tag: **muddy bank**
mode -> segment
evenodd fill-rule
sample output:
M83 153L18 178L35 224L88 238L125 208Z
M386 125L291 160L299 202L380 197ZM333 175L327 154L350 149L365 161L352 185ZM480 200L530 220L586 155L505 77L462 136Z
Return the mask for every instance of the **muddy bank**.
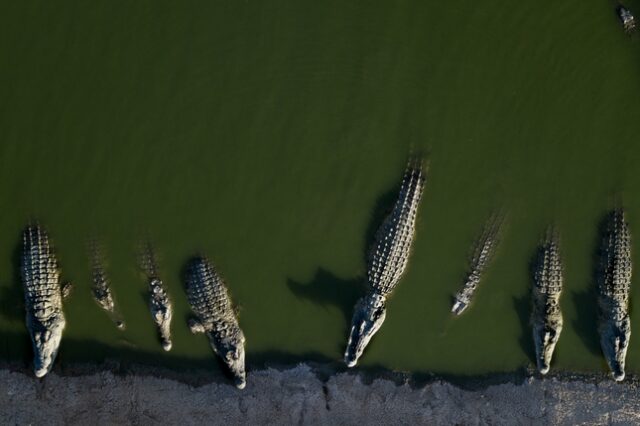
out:
M618 385L609 379L592 376L555 377L542 380L535 378L497 383L489 378L486 386L461 387L442 380L435 380L418 385L385 378L373 378L351 373L337 373L326 377L307 364L282 370L270 368L250 373L246 390L240 391L220 380L194 385L190 381L150 374L115 373L109 370L76 374L53 372L43 380L36 380L25 371L6 368L0 370L0 424L184 424L361 424L365 422L373 424L553 424L599 423L640 424L640 393L637 381L632 380Z

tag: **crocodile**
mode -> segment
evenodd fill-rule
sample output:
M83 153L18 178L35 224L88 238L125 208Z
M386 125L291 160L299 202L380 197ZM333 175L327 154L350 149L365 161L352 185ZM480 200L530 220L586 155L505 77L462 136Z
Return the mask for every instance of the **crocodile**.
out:
M630 232L623 208L618 208L611 212L605 220L603 228L603 235L597 280L599 315L599 329L602 350L615 381L622 381L625 376L625 360L631 334L629 312L629 298L632 274L631 243Z
M27 226L23 233L23 247L20 270L25 294L26 320L26 325L31 338L34 352L34 372L36 377L40 378L46 375L51 369L56 358L66 323L63 310L63 299L69 294L70 284L60 285L60 271L55 253L46 230L37 224Z
M538 252L534 267L532 296L533 300L532 323L537 365L538 371L543 375L548 373L555 347L559 339L563 324L563 319L559 304L563 283L563 267L560 256L560 246L558 234L552 228L548 233Z
M622 24L624 31L628 34L635 32L636 28L636 21L634 16L629 9L625 8L623 5L619 5L616 9L617 14L621 24Z
M209 260L202 256L197 256L188 263L186 271L186 291L188 300L196 317L189 320L188 324L191 333L202 333L206 334L213 350L224 362L234 377L236 388L243 389L246 385L245 358L244 343L245 345L245 337L240 327L227 289L223 280Z
M485 225L482 233L474 245L474 250L470 262L470 266L465 279L463 286L454 297L454 301L451 312L456 315L462 314L469 306L480 282L483 274L493 257L498 243L500 233L504 219L502 215L494 215Z
M116 311L115 301L110 287L110 283L107 276L104 258L103 249L97 241L90 242L90 250L92 277L92 286L91 290L95 301L109 316L119 330L125 330L125 324Z
M384 221L375 236L367 257L367 293L357 301L354 309L349 338L343 359L349 368L355 366L371 339L380 328L386 318L386 305L387 299L397 286L407 266L415 233L415 225L417 213L425 183L425 174L420 160L412 159L408 164L403 178L398 197L391 212Z
M158 269L153 248L150 243L146 243L141 251L141 257L140 261L141 267L145 274L148 282L149 292L149 308L154 322L158 330L162 346L165 351L170 351L172 347L171 334L170 328L171 324L173 309L172 305L162 281L159 277Z

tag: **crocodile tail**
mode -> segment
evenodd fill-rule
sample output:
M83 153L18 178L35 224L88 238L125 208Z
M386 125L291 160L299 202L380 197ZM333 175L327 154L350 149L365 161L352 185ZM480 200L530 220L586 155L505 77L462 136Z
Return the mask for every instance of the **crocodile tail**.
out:
M148 240L144 240L146 241L140 243L139 252L139 267L148 278L158 278L158 263L153 244Z
M485 224L483 229L474 246L470 259L470 270L481 273L491 261L494 255L499 242L506 216L504 212L498 211L491 215Z
M91 237L88 243L88 248L90 263L93 270L97 270L104 269L105 265L105 251L103 246L96 237Z

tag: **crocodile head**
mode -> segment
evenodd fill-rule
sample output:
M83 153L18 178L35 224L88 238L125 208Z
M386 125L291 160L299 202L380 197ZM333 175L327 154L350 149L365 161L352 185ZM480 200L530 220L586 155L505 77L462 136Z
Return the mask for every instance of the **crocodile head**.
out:
M345 353L344 360L348 367L352 367L356 365L359 358L373 336L380 328L385 319L386 311L385 297L378 294L372 293L360 299L355 307L349 339Z
M36 377L40 378L44 376L51 370L57 354L61 340L63 330L65 326L65 321L63 317L57 317L48 329L41 329L36 331L31 334L34 351L34 372Z
M537 367L539 372L544 375L548 373L555 347L559 339L562 328L562 321L561 320L551 321L545 323L535 324L533 328L533 332L536 354Z
M625 378L625 360L629 342L630 334L630 321L628 316L624 316L620 321L607 321L601 334L601 344L604 354L613 376L614 380L621 381Z
M214 350L222 359L225 364L234 377L236 387L239 389L243 389L246 385L245 358L244 343L245 345L245 338L239 327L236 331L218 343Z

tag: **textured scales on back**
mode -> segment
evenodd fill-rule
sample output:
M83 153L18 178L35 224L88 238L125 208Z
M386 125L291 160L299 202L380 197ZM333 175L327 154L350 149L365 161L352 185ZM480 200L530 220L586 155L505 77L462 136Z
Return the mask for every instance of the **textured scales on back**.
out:
M563 320L559 302L563 284L563 268L560 255L559 238L556 232L550 230L545 240L539 249L537 258L534 267L534 284L532 292L533 301L532 324L537 366L540 373L545 374L549 371L553 353L563 327Z
M629 227L625 219L625 215L623 210L620 209L610 213L607 223L603 243L599 278L598 283L598 290L601 295L605 297L610 297L617 307L626 309L629 301L629 296L631 285L632 268L631 255L631 239Z
M454 303L451 310L455 315L459 315L466 310L471 303L484 272L493 258L498 242L504 219L501 215L495 215L486 223L481 235L474 245L474 251L469 264L469 269L466 276L464 284L454 298Z
M50 371L57 355L63 330L66 324L62 307L62 301L63 297L60 282L60 273L57 260L47 232L38 225L29 225L23 233L23 250L21 260L21 275L24 289L26 313L26 324L32 341L34 352L34 372L37 377L42 377Z
M375 240L367 259L367 271L368 293L357 302L355 306L349 338L344 357L345 363L350 367L355 366L359 358L375 333L379 330L386 316L386 298L395 289L407 266L415 233L415 226L417 214L425 183L425 178L420 161L410 161L405 172L398 198L391 213L385 220L375 236Z
M408 166L403 179L398 198L391 213L385 220L382 225L376 233L375 240L368 257L367 273L368 283L373 290L383 296L390 294L398 283L407 266L415 231L415 224L418 208L424 188L425 178L421 164L417 162L411 162Z
M197 316L201 323L206 328L215 328L215 325L223 321L228 322L236 322L235 318L235 314L224 282L211 263L207 260L203 258L198 258L192 262L188 270L187 287L187 293L188 299L193 311Z
M223 280L209 261L203 257L197 257L188 264L186 275L186 290L188 300L197 318L189 321L189 327L193 333L203 332L208 336L212 348L216 354L220 356L234 376L237 388L243 389L246 383L244 343L245 337L239 326L231 300Z
M620 382L625 376L625 360L631 333L629 313L629 300L632 272L631 247L631 237L629 227L623 209L616 209L607 216L604 225L599 267L597 276L600 325L601 346L606 359L615 380Z

